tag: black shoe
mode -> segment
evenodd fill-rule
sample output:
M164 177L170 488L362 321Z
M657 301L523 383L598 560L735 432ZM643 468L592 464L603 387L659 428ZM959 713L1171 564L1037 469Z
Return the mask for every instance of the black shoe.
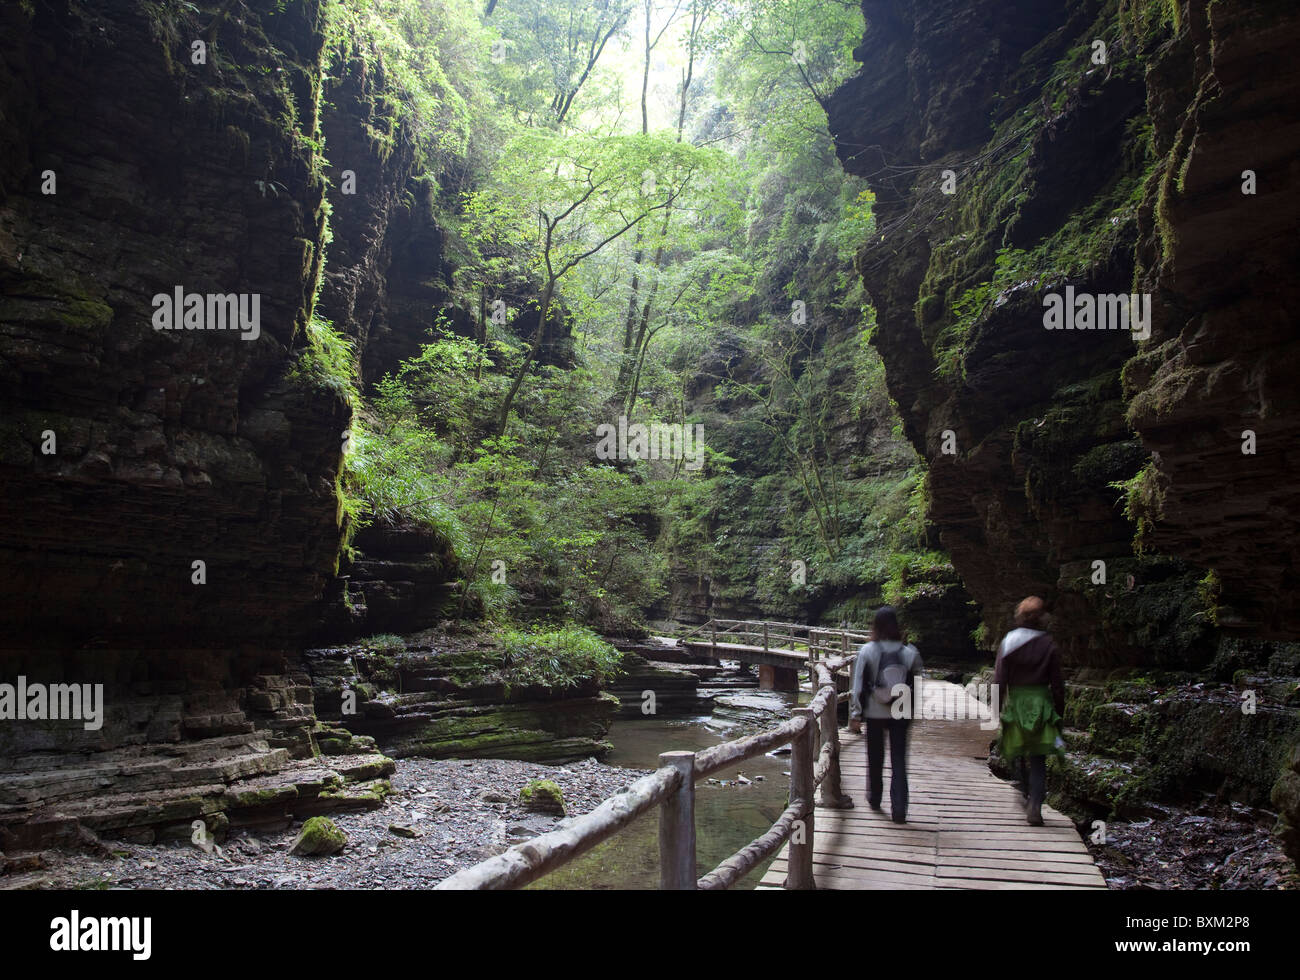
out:
M1030 825L1037 826L1042 826L1044 822L1041 813L1041 803L1031 800L1026 807L1026 813L1027 821Z
M899 824L905 824L907 819L903 816L898 816L896 815L892 817L893 822Z
M883 812L883 808L881 804L877 803L868 803L871 809L877 812Z

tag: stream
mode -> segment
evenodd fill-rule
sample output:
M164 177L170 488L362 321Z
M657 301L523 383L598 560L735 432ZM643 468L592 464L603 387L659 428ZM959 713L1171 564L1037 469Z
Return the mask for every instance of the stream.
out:
M762 755L714 777L727 785L698 781L696 787L697 868L702 875L770 828L788 803L789 755ZM677 750L698 750L760 730L788 716L788 709L809 698L808 694L749 690L742 699L755 705L754 711L716 710L714 714L683 718L621 718L615 721L608 736L615 748L605 759L606 764L634 769L657 769L659 753ZM656 808L610 839L530 887L542 889L658 889L658 812ZM766 860L734 887L743 890L754 889L772 861ZM735 782L738 773L752 781L746 785Z

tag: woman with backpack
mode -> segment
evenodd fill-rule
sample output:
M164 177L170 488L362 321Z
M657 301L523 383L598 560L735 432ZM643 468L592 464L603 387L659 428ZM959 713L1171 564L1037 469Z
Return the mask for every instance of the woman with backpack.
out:
M868 767L868 801L873 810L882 811L884 743L887 731L890 747L891 769L890 799L892 820L897 823L905 823L908 803L906 751L913 685L923 666L917 648L904 643L894 608L884 605L874 616L871 642L861 645L855 661L850 690L850 730L860 734L864 715L866 720ZM899 701L905 701L902 709L894 710Z

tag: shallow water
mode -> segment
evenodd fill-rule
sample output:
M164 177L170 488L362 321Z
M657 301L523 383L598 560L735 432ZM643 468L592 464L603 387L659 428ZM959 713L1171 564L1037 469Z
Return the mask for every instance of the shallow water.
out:
M696 786L697 867L702 875L770 828L787 804L789 781L789 756L763 755L743 762L733 771L724 771L713 777L729 783L725 787L700 781ZM553 889L653 889L658 887L658 813L656 809L596 848L531 886ZM605 761L612 765L641 769L658 768L658 753L679 750L699 750L756 731L752 723L740 731L725 716L677 719L622 719L615 721L608 737L615 747ZM734 887L752 890L767 869L770 859ZM797 702L795 694L746 692L783 703L787 710ZM766 716L762 727L769 727L787 716L783 714ZM740 786L733 782L739 772L754 781Z

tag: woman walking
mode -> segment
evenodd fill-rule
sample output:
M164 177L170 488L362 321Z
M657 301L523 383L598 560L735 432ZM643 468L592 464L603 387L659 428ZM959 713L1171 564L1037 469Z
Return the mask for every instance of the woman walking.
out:
M868 801L873 810L882 811L884 745L887 731L890 749L891 769L890 798L892 820L897 823L905 823L908 804L908 786L906 766L907 739L911 716L913 684L922 667L919 651L903 641L894 608L885 605L874 616L871 641L861 646L855 661L850 690L850 731L861 732L864 714L867 727ZM901 700L904 710L895 709Z
M1047 615L1043 599L1030 595L1017 606L1014 619L1015 627L1003 640L998 651L994 681L1003 700L1001 743L1001 755L1011 763L1024 758L1028 763L1028 788L1026 815L1029 825L1042 825L1041 807L1045 797L1046 757L1052 754L1064 756L1064 743L1061 736L1064 710L1064 687L1059 649L1046 631Z

